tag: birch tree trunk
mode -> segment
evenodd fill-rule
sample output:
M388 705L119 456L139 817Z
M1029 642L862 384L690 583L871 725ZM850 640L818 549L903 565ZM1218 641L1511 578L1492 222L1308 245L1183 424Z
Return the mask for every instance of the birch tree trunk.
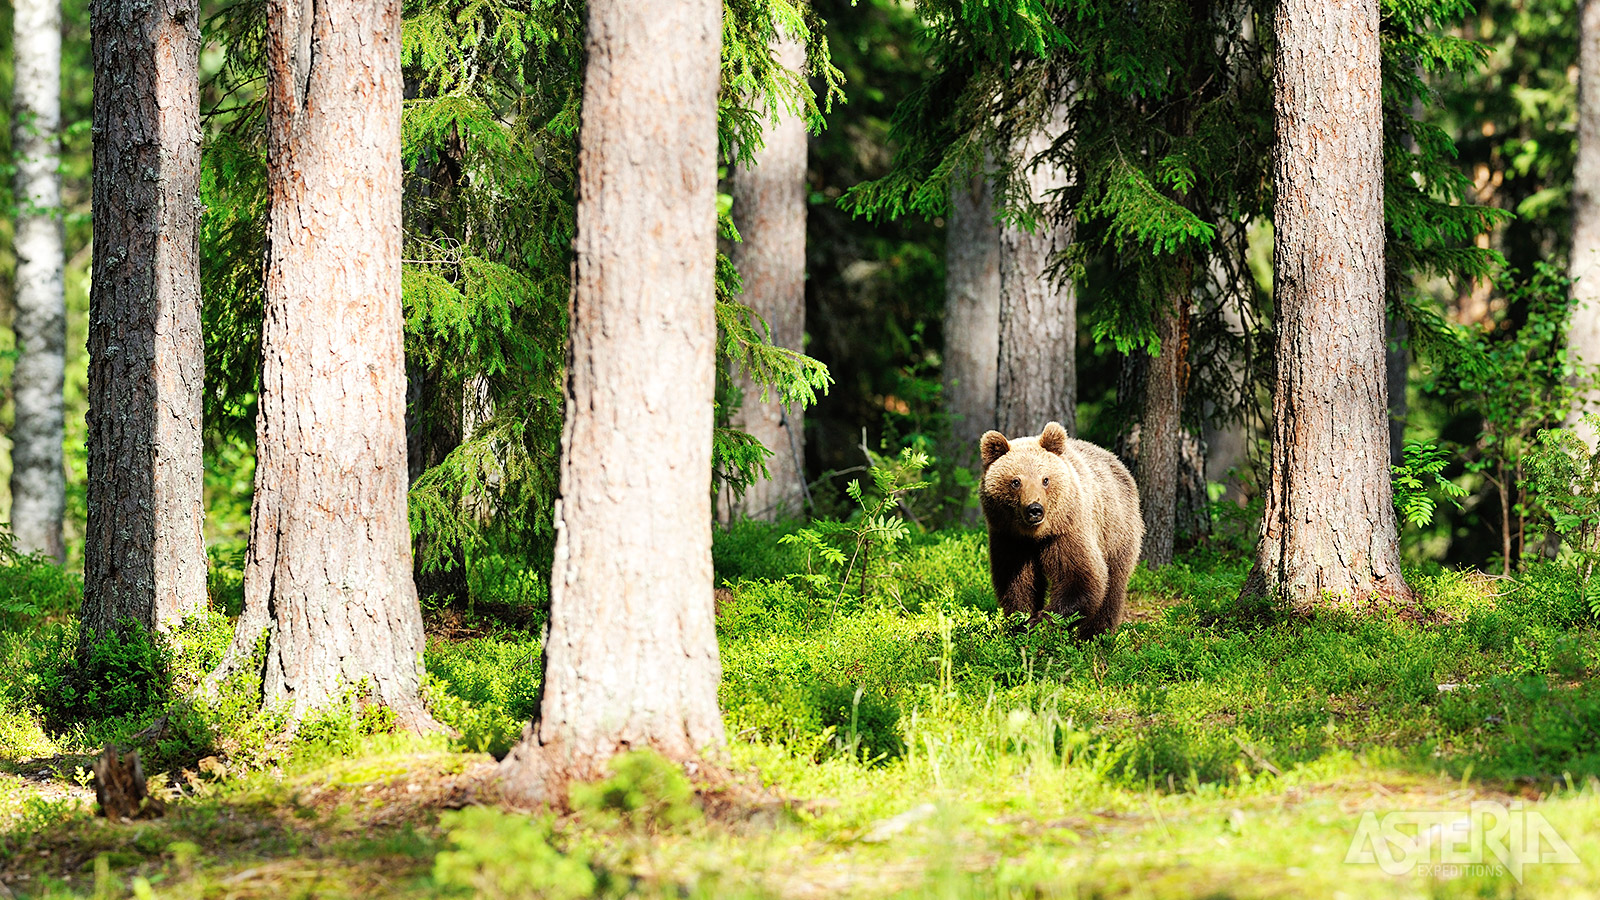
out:
M146 5L97 0L90 7L94 77L93 223L95 235L89 319L87 532L81 650L126 617L150 628L166 629L205 605L207 564L202 531L202 410L204 367L199 284L199 12L197 0L157 0Z
M14 6L14 79L12 137L16 167L14 187L18 210L15 222L16 284L14 330L18 355L13 372L14 424L12 429L11 526L18 549L64 561L62 522L64 509L63 404L65 336L63 224L61 208L60 147L61 20L59 0L17 0Z
M1600 0L1581 0L1579 30L1578 144L1574 173L1573 212L1574 229L1569 274L1575 280L1572 288L1576 304L1568 331L1569 354L1576 363L1593 366L1600 363ZM1600 384L1587 389L1579 399L1579 409L1600 413ZM1586 425L1577 421L1578 432L1593 447L1598 436Z
M250 549L245 575L245 606L224 669L248 659L263 629L268 631L263 700L287 703L297 719L364 683L367 696L393 709L400 723L419 729L431 723L419 699L424 635L414 582L406 502L407 468L401 290L400 0L268 0L268 244L265 284L263 388L258 419L257 466Z
M806 177L808 138L803 118L784 112L764 128L764 145L751 165L739 168L732 177L733 217L743 242L733 245L731 257L745 284L742 301L766 321L775 346L802 351L805 322ZM747 432L773 453L766 463L770 478L758 478L734 505L736 515L768 520L803 513L806 502L803 414L799 403L784 405L774 395L762 402L762 388L737 369L732 378L743 394L743 402L730 424ZM785 37L772 47L775 60L790 71L803 72L806 60L804 42Z
M1057 284L1047 273L1052 257L1073 241L1073 221L1053 217L1040 219L1034 232L1010 225L1001 226L996 397L996 428L1008 436L1037 434L1049 420L1060 421L1071 434L1076 434L1076 301L1075 286L1069 281ZM1066 128L1065 107L1058 107L1051 122L1023 138L1013 153L1035 203L1046 204L1052 191L1068 186L1070 173L1046 162L1034 162Z
M507 791L525 801L563 805L570 780L597 778L615 753L648 747L686 765L724 746L724 731L717 703L720 665L713 620L710 492L715 362L714 282L717 110L721 6L718 0L678 0L643 15L631 0L590 0L580 146L575 278L570 314L569 361L550 613L540 711L501 767Z
M1262 538L1244 594L1282 598L1302 610L1344 606L1360 608L1379 596L1409 601L1411 593L1400 572L1389 468L1384 331L1382 128L1378 0L1279 0L1276 21L1275 109L1277 118L1275 291L1278 319L1272 453Z
M946 304L944 325L943 384L946 410L952 420L952 449L963 464L975 463L981 434L996 427L997 369L999 346L1000 245L989 179L981 173L966 179L953 181L950 186L951 211L946 226Z

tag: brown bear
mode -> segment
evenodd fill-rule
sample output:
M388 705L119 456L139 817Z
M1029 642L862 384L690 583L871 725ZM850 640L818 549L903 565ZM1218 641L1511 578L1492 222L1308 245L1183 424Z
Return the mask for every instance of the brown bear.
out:
M1093 444L1070 438L1061 424L1051 421L1039 436L1009 440L996 430L984 434L979 445L983 471L979 497L988 526L992 580L1001 609L1008 614L1023 614L1031 624L1048 612L1065 618L1077 613L1078 636L1088 638L1114 630L1121 622L1128 580L1141 552L1143 527L1136 484L1126 467L1111 453Z

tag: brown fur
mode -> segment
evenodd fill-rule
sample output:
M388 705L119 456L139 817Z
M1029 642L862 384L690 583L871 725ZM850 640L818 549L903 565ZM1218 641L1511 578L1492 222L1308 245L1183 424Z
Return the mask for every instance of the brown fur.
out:
M985 433L979 446L983 469L980 496L988 526L993 584L1002 610L1036 623L1047 611L1064 618L1077 613L1079 637L1088 638L1115 630L1122 618L1128 580L1140 554L1143 528L1135 479L1114 455L1093 444L1069 438L1060 423L1050 422L1040 436L1008 440L996 430ZM1035 503L1042 507L1042 519L1036 524L1029 521L1028 508Z

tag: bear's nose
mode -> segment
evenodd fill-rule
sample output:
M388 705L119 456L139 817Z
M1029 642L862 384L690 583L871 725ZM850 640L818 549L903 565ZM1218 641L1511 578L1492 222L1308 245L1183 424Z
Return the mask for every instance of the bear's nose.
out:
M1044 517L1044 510L1041 503L1035 502L1028 505L1025 509L1025 513L1028 520L1032 523L1040 522Z

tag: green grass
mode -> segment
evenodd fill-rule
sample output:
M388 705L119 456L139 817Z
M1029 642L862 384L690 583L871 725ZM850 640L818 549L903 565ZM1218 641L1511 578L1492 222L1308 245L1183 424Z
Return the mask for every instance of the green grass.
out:
M771 526L743 525L717 538L722 692L736 800L686 808L683 787L646 763L629 763L578 812L560 819L454 806L491 794L492 759L512 743L537 703L537 582L500 558L473 572L482 612L434 622L427 652L430 704L460 737L408 740L350 709L326 715L291 744L247 703L184 712L185 728L151 751L190 792L161 820L113 826L84 813L73 770L103 741L134 735L160 708L57 727L44 693L73 643L73 622L60 616L0 635L0 671L31 673L0 682L0 880L25 896L331 896L949 897L1595 896L1600 877L1600 637L1568 574L1552 564L1508 581L1449 571L1411 572L1418 610L1309 619L1235 599L1247 565L1238 551L1196 551L1162 572L1135 574L1130 622L1113 637L1084 645L1059 628L1017 633L994 610L982 533L960 530L916 537L897 558L878 560L870 595L819 593L783 577L805 564ZM1475 800L1541 814L1583 862L1526 866L1521 884L1507 871L1386 875L1375 865L1343 862L1365 812L1467 812ZM187 635L169 665L175 679L192 678L227 632L214 624ZM223 771L197 772L200 754L219 757ZM44 766L61 774L31 781Z

